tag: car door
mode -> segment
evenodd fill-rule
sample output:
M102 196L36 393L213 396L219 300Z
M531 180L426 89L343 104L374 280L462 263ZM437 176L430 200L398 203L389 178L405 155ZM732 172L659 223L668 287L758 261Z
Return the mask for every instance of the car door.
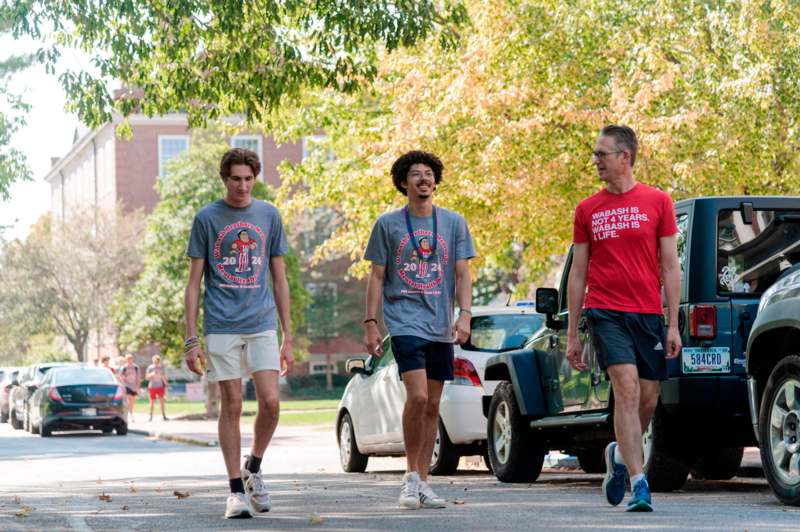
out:
M376 427L376 443L403 446L402 416L406 395L405 388L399 377L398 367L392 351L391 341L388 337L384 343L384 351L375 372L376 380L374 384L370 389L372 394L372 399L376 409L376 419L380 425Z
M37 389L33 393L29 401L29 414L32 425L40 425L41 419L41 406L42 402L46 396L46 394L52 380L52 375L49 373L45 375Z
M559 383L565 412L573 412L592 407L590 399L593 349L584 317L581 316L578 328L584 351L584 360L587 365L587 369L583 371L578 371L571 366L566 358L567 341L568 307L567 289L569 273L572 262L572 248L570 248L560 284L559 291L559 312L557 319L564 325L553 336L549 342L549 348L548 355L554 357L554 361L559 369Z

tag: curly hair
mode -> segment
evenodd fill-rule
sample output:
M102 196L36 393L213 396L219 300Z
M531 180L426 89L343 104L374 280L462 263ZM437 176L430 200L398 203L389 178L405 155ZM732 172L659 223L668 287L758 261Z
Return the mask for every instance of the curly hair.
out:
M406 153L397 159L393 164L391 168L391 174L394 185L402 194L407 196L407 190L401 185L407 179L410 168L415 164L423 164L429 167L434 172L435 182L438 186L442 178L442 174L444 167L440 159L434 154L419 150L415 150Z
M220 176L227 179L231 174L231 167L234 165L246 165L250 167L254 176L258 175L261 169L261 164L257 154L251 150L243 148L232 148L225 152L220 163Z

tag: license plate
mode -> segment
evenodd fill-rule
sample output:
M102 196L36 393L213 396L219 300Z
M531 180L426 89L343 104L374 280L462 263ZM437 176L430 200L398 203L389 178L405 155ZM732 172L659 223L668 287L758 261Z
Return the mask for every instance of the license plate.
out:
M690 348L684 347L682 350L682 359L683 373L729 373L731 369L730 349L726 347L696 348Z
M93 417L97 415L97 409L95 408L82 408L81 411L81 415L85 417Z

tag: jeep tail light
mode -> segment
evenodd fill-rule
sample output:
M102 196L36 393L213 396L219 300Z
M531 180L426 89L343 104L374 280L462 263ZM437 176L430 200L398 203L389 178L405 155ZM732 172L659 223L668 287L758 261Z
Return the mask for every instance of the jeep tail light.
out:
M713 305L690 305L689 310L689 333L691 337L699 339L712 339L716 337L717 331L717 326L716 307Z
M454 362L454 377L453 384L472 386L481 386L481 382L478 374L473 364L467 359L459 357L455 357Z
M117 389L116 393L114 396L113 400L116 401L120 401L123 399L124 395L124 390L122 386L118 386Z
M50 386L48 396L51 400L63 403L63 400L60 394L55 386Z

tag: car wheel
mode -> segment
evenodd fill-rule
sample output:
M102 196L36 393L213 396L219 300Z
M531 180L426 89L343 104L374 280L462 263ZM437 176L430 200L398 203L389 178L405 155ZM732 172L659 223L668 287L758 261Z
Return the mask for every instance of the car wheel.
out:
M735 477L742 461L744 448L742 447L727 447L729 448L714 449L699 457L691 469L692 477L697 479L716 480L727 480Z
M40 425L34 425L32 421L29 420L29 426L31 434L32 434L36 435L40 433ZM30 418L30 413L29 416Z
M780 361L771 373L765 387L760 410L759 423L761 458L766 477L776 497L785 504L796 506L800 505L800 356L789 356Z
M487 445L487 447L483 452L482 456L483 462L485 466L489 471L490 473L494 473L494 471L491 464L491 460L489 456L488 447Z
M23 423L18 419L17 414L15 410L11 410L9 414L11 424L13 428L17 430L21 430L23 427Z
M364 472L367 466L368 460L368 456L361 454L358 449L352 420L349 413L344 413L340 421L338 431L338 438L340 457L340 463L344 472Z
M49 425L45 424L41 426L40 433L41 437L48 437L52 436L52 430Z
M430 474L435 475L449 475L455 473L458 468L460 457L457 447L450 441L441 418L437 422L437 430L429 470Z
M128 432L128 427L126 423L122 423L116 427L116 434L119 436L123 436L127 434Z
M504 482L534 482L541 473L546 452L544 445L536 442L531 430L526 421L520 413L511 383L503 380L497 387L492 397L489 408L487 430L488 451L492 469L498 479Z
M659 405L654 413L649 426L643 435L644 461L644 468L651 490L655 492L668 492L677 490L683 487L688 477L690 468L680 446L679 435L674 431L669 430L667 417L663 407Z
M606 468L604 454L604 448L600 447L593 447L576 453L578 463L584 472L593 474L600 473L604 473Z

